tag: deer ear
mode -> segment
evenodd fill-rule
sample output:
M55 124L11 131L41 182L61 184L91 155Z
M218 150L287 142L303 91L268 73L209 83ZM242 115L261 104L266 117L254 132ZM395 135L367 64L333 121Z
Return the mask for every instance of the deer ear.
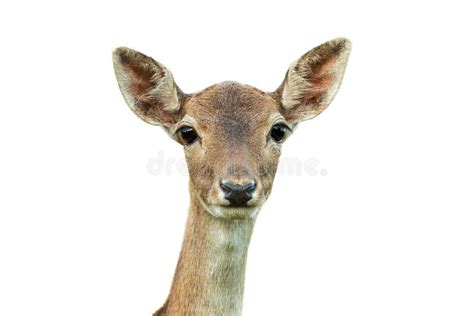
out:
M349 40L342 38L337 38L310 50L299 59L292 63L287 73L284 81L275 93L280 102L282 113L289 122L295 124L301 121L310 119L318 115L330 104L338 90L342 80L351 48L351 44Z
M122 94L128 105L134 113L146 122L155 125L160 125L167 129L177 122L181 115L181 105L185 96L175 83L171 72L158 62L147 56L134 50L125 47L121 47L114 50L113 55L113 61L116 77Z

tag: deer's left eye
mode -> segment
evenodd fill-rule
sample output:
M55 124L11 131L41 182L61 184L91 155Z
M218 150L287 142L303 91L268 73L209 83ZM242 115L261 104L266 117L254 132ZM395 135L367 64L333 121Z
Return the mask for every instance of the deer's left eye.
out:
M282 143L286 138L290 129L288 126L282 123L278 123L273 126L270 132L270 136L274 141L278 143Z
M188 126L181 126L183 127L179 128L178 132L182 141L183 141L184 145L190 145L195 142L198 137L198 135L197 133L192 127Z

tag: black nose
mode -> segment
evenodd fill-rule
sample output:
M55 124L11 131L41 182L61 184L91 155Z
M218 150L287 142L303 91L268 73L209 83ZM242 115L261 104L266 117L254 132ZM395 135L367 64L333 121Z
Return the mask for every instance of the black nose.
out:
M243 185L224 180L225 181L221 181L220 186L224 194L225 199L229 201L232 206L242 206L246 204L252 198L256 188L256 184L255 181L252 181Z

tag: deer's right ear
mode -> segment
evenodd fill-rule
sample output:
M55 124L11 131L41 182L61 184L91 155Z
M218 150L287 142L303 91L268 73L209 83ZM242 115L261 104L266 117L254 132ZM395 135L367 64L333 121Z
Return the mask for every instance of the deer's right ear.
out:
M351 45L350 41L344 38L337 38L312 49L305 54L291 65L281 86L277 89L276 93L281 105L281 112L288 122L294 124L315 117L328 107L336 94L342 81L351 49Z
M121 47L114 50L113 55L113 59L114 69L121 92L128 105L136 115L146 122L155 125L160 125L167 129L179 121L181 115L182 103L185 96L175 83L171 72L158 62L147 56L134 50L125 47Z

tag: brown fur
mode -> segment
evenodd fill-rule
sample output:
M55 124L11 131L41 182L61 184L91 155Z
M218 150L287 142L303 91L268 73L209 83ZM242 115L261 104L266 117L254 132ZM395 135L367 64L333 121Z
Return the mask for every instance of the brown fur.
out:
M275 92L266 93L252 87L234 82L218 83L196 94L184 94L175 83L171 74L163 65L140 53L126 48L119 48L114 53L114 66L121 91L130 108L146 122L162 126L172 138L183 144L190 177L189 185L191 201L183 245L169 296L162 308L153 315L241 315L247 250L258 211L270 194L280 155L281 145L270 137L272 126L280 122L294 128L299 122L317 116L329 105L341 83L350 50L350 42L344 39L336 39L312 49L291 65L282 84ZM257 190L245 206L230 206L219 185L223 179L242 185L255 180ZM182 126L191 126L199 136L197 141L187 146L180 137L179 130Z
M192 193L192 205L189 212L184 239L169 298L162 308L153 315L235 315L234 310L241 310L241 305L248 245L250 240L255 220L251 218L231 221L219 219L209 214L204 208L200 207L194 193ZM218 234L225 234L219 238ZM242 237L242 244L239 243Z

